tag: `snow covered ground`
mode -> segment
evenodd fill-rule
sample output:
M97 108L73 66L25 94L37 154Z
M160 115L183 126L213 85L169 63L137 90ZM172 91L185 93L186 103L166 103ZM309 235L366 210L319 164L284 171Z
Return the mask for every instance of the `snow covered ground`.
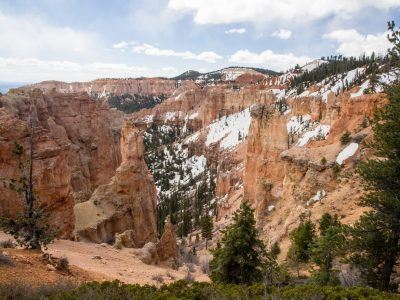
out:
M224 149L230 149L241 143L243 139L247 138L248 133L251 122L250 107L240 112L227 116L225 116L217 120L213 123L209 125L208 129L208 133L205 144L208 146L219 141L220 143L220 147Z

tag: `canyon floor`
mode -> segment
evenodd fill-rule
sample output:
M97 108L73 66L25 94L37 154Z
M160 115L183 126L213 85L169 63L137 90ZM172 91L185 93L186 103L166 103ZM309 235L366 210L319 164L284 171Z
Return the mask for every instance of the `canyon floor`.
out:
M0 283L16 283L22 279L25 284L39 284L67 282L84 282L110 280L118 280L127 283L147 284L154 285L160 285L160 277L163 283L167 283L184 278L187 274L188 270L186 266L181 267L177 270L173 270L166 262L161 263L158 265L147 265L140 261L136 256L133 249L126 249L118 250L107 244L98 244L78 242L63 240L58 240L51 244L44 252L58 258L65 257L69 260L70 270L69 274L64 272L58 271L51 268L42 260L42 253L35 251L19 249L4 249L3 253L12 258L15 262L15 266L0 266ZM208 275L203 274L199 266L195 266L195 272L191 273L195 281L209 281ZM10 239L10 235L0 232L0 242ZM198 256L207 256L206 251L199 251Z

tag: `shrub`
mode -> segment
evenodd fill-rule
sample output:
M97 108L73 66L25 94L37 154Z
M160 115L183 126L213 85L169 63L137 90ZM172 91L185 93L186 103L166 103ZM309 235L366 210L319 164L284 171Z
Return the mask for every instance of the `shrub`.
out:
M322 165L326 165L327 163L327 159L324 157L321 158L321 163Z
M335 175L337 175L339 173L341 169L341 165L339 165L339 164L335 162L332 167L332 170Z
M349 132L350 131L345 130L347 131L341 136L340 140L342 144L343 145L344 145L348 144L351 140L351 136Z
M159 283L163 283L164 281L164 279L162 275L158 274L157 275L153 275L152 277L152 281L153 280Z
M235 299L239 300L243 299L264 299L264 286L260 284L249 285L251 286L227 284L225 285L202 282L189 282L184 280L180 280L168 285L163 285L158 288L147 285L142 286L135 284L123 284L117 281L100 283L96 282L92 283L86 283L73 290L64 290L55 295L50 297L50 299L134 299L183 299L187 300L196 299L202 300L209 299ZM269 286L266 289L269 299L294 300L317 299L355 299L386 299L390 300L399 299L397 294L384 293L374 289L358 287L354 288L333 287L313 285L299 285L280 288ZM32 297L28 299L41 299ZM12 299L21 299L19 298L9 298Z
M15 246L14 242L10 239L9 239L5 241L1 241L0 244L0 248L15 248Z
M57 261L56 266L55 266L57 270L67 272L69 272L69 262L68 258L64 257L61 258Z
M45 284L35 287L29 284L23 282L19 282L10 284L0 284L0 299L15 300L27 300L58 299L62 298L56 295L63 293L69 292L78 287L76 283L72 281L67 280L65 281L60 281L56 283L52 284Z
M12 259L4 254L0 251L0 265L3 265L14 266L14 263Z
M188 271L185 277L184 276L184 281L189 282L187 283L192 283L194 280L194 278L190 271L188 269Z
M188 269L188 270L190 273L194 273L196 270L194 264L190 263L187 263L186 265Z
M205 274L209 275L210 273L210 260L205 260L201 262L201 269L203 273L204 274Z

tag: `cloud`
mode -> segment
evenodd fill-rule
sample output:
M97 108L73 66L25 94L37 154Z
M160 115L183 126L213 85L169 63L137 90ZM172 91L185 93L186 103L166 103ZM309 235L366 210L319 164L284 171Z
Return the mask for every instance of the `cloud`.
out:
M199 24L227 24L240 22L263 23L301 22L316 21L331 16L353 16L365 8L386 9L400 7L400 2L397 0L338 0L334 1L328 0L282 0L278 1L274 0L221 0L217 1L213 0L169 0L168 8L184 14L192 14L194 21Z
M176 73L178 70L176 68L172 67L164 67L160 70L162 70L162 72L169 73Z
M11 57L37 57L43 59L62 59L65 57L73 58L84 57L93 57L102 46L97 35L87 32L76 30L69 27L58 27L47 24L37 17L30 15L7 15L0 11L0 56Z
M373 52L381 54L386 53L387 49L391 47L390 43L387 39L387 32L374 35L375 34L369 34L365 35L361 34L355 29L348 29L344 30L336 30L322 36L325 38L336 41L339 45L335 52L342 54L346 56L358 56L364 53L369 56Z
M291 37L292 33L290 30L282 29L282 28L272 33L273 38L274 37L277 37L281 39L289 39Z
M275 53L271 50L266 50L260 53L255 53L250 51L246 49L247 50L240 50L235 53L230 57L229 61L235 63L246 64L261 65L265 68L277 71L285 71L293 67L297 64L302 65L312 60L310 57L304 56L296 56L292 53L286 54L281 54Z
M181 52L169 49L160 49L154 46L147 44L143 44L138 46L133 47L133 52L141 54L144 54L152 56L178 57L185 59L190 59L202 61L211 63L215 63L218 60L223 58L214 52L210 51L200 52L202 53L196 54L189 51L185 51Z
M131 41L125 42L127 41L122 41L118 43L111 45L114 47L112 48L119 49L125 49L130 46L137 44L137 42L135 41Z
M244 28L233 28L231 29L227 30L226 29L225 34L242 34L246 33L246 29Z
M0 57L0 78L7 79L7 81L24 82L36 82L46 80L79 81L85 81L98 78L111 77L132 77L145 76L149 73L147 68L134 66L130 66L123 64L115 64L98 62L89 64L80 64L75 62L54 60L48 61L31 58L6 58Z

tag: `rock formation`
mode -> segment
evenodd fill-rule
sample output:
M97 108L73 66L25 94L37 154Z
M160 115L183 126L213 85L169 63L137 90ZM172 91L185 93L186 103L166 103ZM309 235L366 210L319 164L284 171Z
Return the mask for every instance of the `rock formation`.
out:
M122 162L109 182L98 187L89 200L76 205L74 209L76 219L75 228L75 234L77 239L90 241L99 243L112 241L117 233L132 229L134 237L134 244L139 247L143 246L146 242L151 241L156 239L156 190L151 176L143 159L143 146L142 135L139 129L126 123L122 131L121 146Z
M33 166L35 188L40 202L50 214L50 223L61 229L62 237L72 238L74 229L80 239L102 242L114 239L114 234L133 229L132 245L140 246L156 237L155 215L156 207L156 196L155 187L142 156L143 152L142 137L138 130L132 125L123 126L124 114L108 107L106 103L92 100L86 93L60 93L54 90L46 92L36 89L17 89L0 97L0 178L18 178L18 158L12 153L16 142L28 149L29 132L28 123L29 114L33 116L35 125L34 156ZM23 206L15 192L6 188L0 184L0 215L15 216ZM124 242L128 243L125 237Z
M157 248L157 252L158 256L161 261L164 261L170 258L173 258L178 256L178 249L174 226L171 222L169 217L167 217L164 227L164 232L156 246Z
M36 129L34 145L34 177L35 187L41 204L47 207L50 212L50 222L59 227L65 237L71 236L74 226L74 220L73 207L75 203L86 200L97 186L106 182L112 175L120 163L121 157L118 145L122 120L122 114L90 99L86 94L79 93L66 95L55 92L44 93L38 90L13 90L15 91L0 97L0 178L18 178L17 157L12 153L16 142L28 149L29 132L28 127L29 110L33 111L32 115L36 117L34 121ZM19 197L12 191L0 185L0 215L15 215L22 207Z
M132 79L134 78L116 79L109 78L105 79L98 79L87 82L77 82L69 83L57 81L46 81L39 83L26 86L27 89L37 88L43 91L50 91L54 89L59 92L66 93L84 92L92 96L100 97L112 94L114 95L135 94L142 94L150 96L157 96L162 94L171 95L175 89L175 81L168 79L154 78Z

